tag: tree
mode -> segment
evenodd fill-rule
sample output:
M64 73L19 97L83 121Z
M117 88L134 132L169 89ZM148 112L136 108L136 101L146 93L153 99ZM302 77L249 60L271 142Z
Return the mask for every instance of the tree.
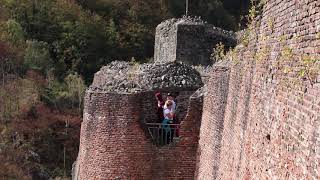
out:
M45 42L48 50L55 76L61 81L71 72L76 72L82 76L87 84L91 83L94 74L101 66L110 62L116 59L125 60L129 60L133 57L142 61L153 56L155 27L163 20L172 17L181 17L185 11L185 0L161 0L157 1L151 0L89 0L78 0L74 1L60 0L5 0L0 3L8 13L10 20L5 24L12 43L19 42L25 42L25 39L41 42ZM234 5L239 6L240 2L236 3L235 0L189 0L190 4L190 14L193 15L201 16L211 24L228 29L236 29L238 26L237 17L240 13ZM244 2L249 0L241 0Z
M52 59L51 59L48 47L48 43L34 40L29 41L28 39L27 43L27 47L25 51L24 61L24 65L27 69L31 69L40 71L44 74L46 74L53 65Z
M67 90L69 94L69 96L72 102L72 106L74 109L74 105L77 104L78 104L78 111L81 112L82 102L84 95L84 94L86 87L84 82L82 78L76 73L72 74L69 74L65 79L65 81L67 85Z
M2 104L0 104L0 112L1 116L0 119L5 120L3 121L7 122L18 116L22 112L20 111L21 107L28 110L34 105L35 105L38 100L39 95L37 86L35 82L31 80L19 78L20 77L15 77L15 79L11 79L11 81L6 83L5 86L0 87L0 95Z
M63 25L64 33L60 36L58 40L53 43L53 51L56 57L56 63L60 63L65 68L60 69L60 73L55 74L62 74L66 75L67 72L77 72L85 77L87 77L86 82L90 82L94 73L104 64L106 59L110 60L111 58L115 56L115 47L117 35L109 33L113 33L113 29L108 27L108 23L103 21L99 20L99 17L90 18L88 17L79 22L67 22Z
M14 45L20 45L25 42L24 37L24 32L20 24L14 20L13 19L9 19L6 23L7 40L13 44Z
M1 75L0 80L2 81L2 85L3 87L6 81L7 77L8 76L18 76L21 71L21 65L20 54L16 52L19 50L20 50L11 45L11 44L4 41L0 40L0 71Z
M80 112L83 104L83 100L84 94L86 87L84 81L80 75L76 73L69 73L65 78L63 82L60 82L55 79L51 82L50 81L49 86L47 86L42 94L42 100L48 104L54 106L56 109L61 110L71 108L71 109L78 108L79 113Z
M7 77L5 77L7 73L7 65L9 56L8 47L6 43L0 41L0 60L1 72L2 78L1 76L2 82L2 87L4 87L5 83L5 78Z
M221 27L225 29L234 30L237 28L237 23L235 17L238 14L231 14L229 11L225 9L224 5L225 1L217 0L196 0L198 1L189 0L189 14L193 16L199 16L203 17L203 19L216 26ZM185 14L185 0L173 0L171 1L167 1L168 5L168 10L171 15L175 17L180 17Z

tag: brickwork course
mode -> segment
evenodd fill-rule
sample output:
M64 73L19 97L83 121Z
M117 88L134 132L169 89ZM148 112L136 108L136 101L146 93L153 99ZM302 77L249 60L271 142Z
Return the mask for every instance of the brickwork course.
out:
M84 117L82 122L79 154L73 169L73 179L197 179L201 180L226 179L320 179L320 80L319 71L320 49L320 0L275 0L266 2L261 16L257 17L248 30L239 33L239 44L227 56L227 60L218 62L211 68L206 86L202 88L201 75L195 69L177 62L177 49L181 52L188 51L188 46L184 46L179 50L177 38L179 34L177 22L183 22L191 36L204 24L200 19L168 20L157 27L155 50L155 60L159 63L140 66L117 63L104 67L96 74L93 84L88 90L85 97ZM153 144L145 130L144 119L154 120L153 109L156 105L153 98L156 91L169 92L181 92L180 100L185 112L182 116L180 140L167 146L160 147Z
M243 43L238 46L234 53L230 55L231 62L224 65L224 72L220 68L212 70L208 88L208 94L204 100L203 118L201 127L198 153L199 157L196 179L320 179L320 92L319 70L320 52L320 0L295 1L291 0L276 0L267 2L260 17L256 19L255 26L250 32L248 44ZM309 75L304 74L306 69L310 70ZM312 70L317 72L312 74Z
M123 62L113 62L96 73L93 83L86 92L84 107L84 115L81 130L80 146L77 160L74 164L73 171L73 179L160 179L160 180L181 178L192 179L196 168L196 156L199 134L203 101L202 102L203 95L199 89L203 86L200 75L197 71L190 67L179 63L173 62L158 64L149 64L139 65ZM156 113L157 103L154 95L157 92L179 92L177 99L177 116L180 121L180 139L170 144L162 146L156 146L151 140L145 123L155 122L157 120Z

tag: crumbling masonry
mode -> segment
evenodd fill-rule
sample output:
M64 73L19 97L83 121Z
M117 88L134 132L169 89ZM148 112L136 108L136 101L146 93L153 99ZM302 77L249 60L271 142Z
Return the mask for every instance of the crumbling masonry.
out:
M173 62L158 64L152 64L136 65L124 62L114 62L104 67L95 75L93 83L86 93L85 102L84 116L81 128L80 151L74 169L74 179L163 179L183 177L193 179L196 166L196 158L197 146L202 108L202 99L201 92L194 92L203 86L200 74L195 70L186 65ZM144 124L157 121L156 112L157 103L154 96L157 91L164 92L180 92L177 100L179 104L177 108L184 111L178 114L182 120L179 141L162 147L156 146L145 131L146 125ZM180 166L184 167L182 170Z
M204 22L198 18L185 17L180 19L170 19L158 25L156 29L155 44L155 52L154 56L155 62L167 62L178 61L183 62L190 65L212 65L212 59L209 58L215 45L221 42L228 48L235 46L236 42L235 36L233 32L223 30L219 28L213 26Z
M320 179L320 78L319 74L320 44L320 1L316 0L297 1L293 0L282 0L280 1L268 1L264 6L262 15L258 17L249 30L243 33L242 40L229 57L229 61L219 62L214 65L209 74L209 79L204 88L201 79L201 74L187 64L209 64L207 51L212 45L201 46L204 41L208 40L204 23L197 19L182 19L166 21L157 27L155 51L155 64L137 65L120 62L115 62L101 69L95 76L93 84L86 93L84 115L81 130L81 138L79 154L74 166L73 179L198 179L202 180L221 179ZM181 126L180 139L172 144L160 147L153 144L145 131L144 123L155 121L153 112L156 105L154 98L154 91L171 92L180 92L178 102L185 113L181 115L182 121ZM227 32L213 40L230 36ZM232 35L228 39L232 42Z

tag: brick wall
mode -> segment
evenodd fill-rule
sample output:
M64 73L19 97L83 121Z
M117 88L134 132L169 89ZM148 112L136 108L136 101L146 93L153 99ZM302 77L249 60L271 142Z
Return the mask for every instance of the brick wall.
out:
M196 155L202 110L202 97L194 98L190 98L186 116L181 125L180 136L181 138L176 144L160 147L155 146L148 137L141 122L141 117L146 110L142 102L145 102L145 98L151 97L150 92L145 92L137 94L116 94L101 92L87 91L85 99L85 103L84 116L81 128L81 135L79 152L77 160L74 166L73 175L73 179L175 179L179 178L188 179L193 179L196 165ZM182 92L181 96L189 94L190 97L190 92Z
M219 71L212 71L212 78L216 80L218 84L209 85L208 94L205 98L204 111L200 136L198 170L196 176L199 180L214 177L221 179L320 179L320 173L320 92L319 74L310 78L303 76L306 63L305 58L313 59L316 63L311 65L315 68L320 59L320 0L310 0L298 1L292 0L276 0L267 2L262 15L258 20L256 26L250 33L249 45L238 45L232 64L226 67L230 67L230 73L227 86L225 76ZM212 96L219 86L226 86L227 100L223 118L220 110L216 110L216 103L217 97ZM213 117L221 117L215 121ZM216 128L219 121L219 128Z
M198 157L199 164L197 166L197 174L199 174L196 179L215 179L216 175L215 173L217 169L219 164L220 148L220 143L222 135L223 127L224 115L227 97L229 77L229 69L224 67L215 67L213 75L210 79L207 85L207 93L205 97L204 104L203 112L200 135L201 138L199 142Z
M163 180L174 179L194 179L194 175L196 168L196 154L198 145L200 124L201 124L202 104L202 97L198 98L190 98L190 104L186 118L181 122L180 137L180 141L176 144L172 146L167 146L156 148L152 166L152 179L159 179Z
M150 179L151 175L151 165L153 152L152 151L152 145L147 139L140 125L140 114L139 97L133 95L119 94L97 93L87 92L85 100L85 105L84 116L81 128L80 148L76 166L79 173L75 176L79 179L128 179L132 178L141 179Z

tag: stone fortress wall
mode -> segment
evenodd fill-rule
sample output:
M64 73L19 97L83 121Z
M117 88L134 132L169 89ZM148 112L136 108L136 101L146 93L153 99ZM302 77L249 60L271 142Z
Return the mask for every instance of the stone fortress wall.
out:
M142 124L141 117L151 110L141 104L156 104L148 100L155 91L172 92L181 92L189 96L203 85L195 83L201 81L200 75L190 68L175 61L181 61L187 64L209 64L208 52L218 42L209 40L213 33L217 36L212 38L226 43L235 41L225 31L211 27L200 20L187 18L167 20L157 27L155 50L155 62L160 64L149 65L138 67L134 65L129 68L125 65L116 68L112 65L102 68L96 75L93 85L87 92L85 100L84 118L82 123L80 148L78 158L74 166L73 179L198 179L202 180L213 179L320 179L320 78L318 74L312 74L312 68L319 67L320 43L320 0L273 0L266 3L262 15L248 31L243 33L243 41L229 55L229 61L220 62L215 64L209 74L209 79L202 91L195 92L189 99L185 118L181 125L180 141L170 146L158 147L151 142Z
M169 63L137 66L129 63L121 62L113 62L96 73L93 83L86 92L84 114L81 130L80 146L77 160L74 164L73 173L73 179L176 179L180 178L189 179L193 179L196 166L196 156L199 134L202 110L202 96L201 91L196 90L203 86L200 75L197 71L183 64ZM185 111L181 118L180 139L168 145L162 146L155 145L151 140L146 127L145 121L152 122L155 120L156 108L157 103L153 94L158 91L163 92L180 92L178 100L178 106ZM150 82L143 85L138 84L145 81Z
M194 18L190 17L184 17L179 19L170 19L158 25L156 29L155 44L155 49L154 58L155 62L167 62L178 61L183 62L190 65L212 65L212 60L210 60L210 56L214 47L217 43L222 42L227 47L233 47L236 45L236 41L235 34L230 31L226 31L215 27L203 21L198 17Z
M204 105L202 123L200 133L196 179L320 179L320 79L319 75L320 67L320 0L305 0L301 1L289 0L273 0L266 3L262 16L258 17L254 28L249 32L248 43L241 43L230 56L231 62L217 65L219 67L212 70L207 95L204 99Z
M73 179L173 179L183 177L189 179L193 179L196 166L196 159L197 143L200 126L199 118L202 112L202 103L201 98L191 98L190 107L186 116L181 125L181 129L180 133L182 138L180 141L173 145L162 147L155 146L148 137L144 130L140 120L141 110L141 100L145 98L144 93L138 94L113 94L105 93L87 92L86 99L86 107L81 132L81 139L79 155L75 164L76 172ZM127 106L129 104L136 106Z

